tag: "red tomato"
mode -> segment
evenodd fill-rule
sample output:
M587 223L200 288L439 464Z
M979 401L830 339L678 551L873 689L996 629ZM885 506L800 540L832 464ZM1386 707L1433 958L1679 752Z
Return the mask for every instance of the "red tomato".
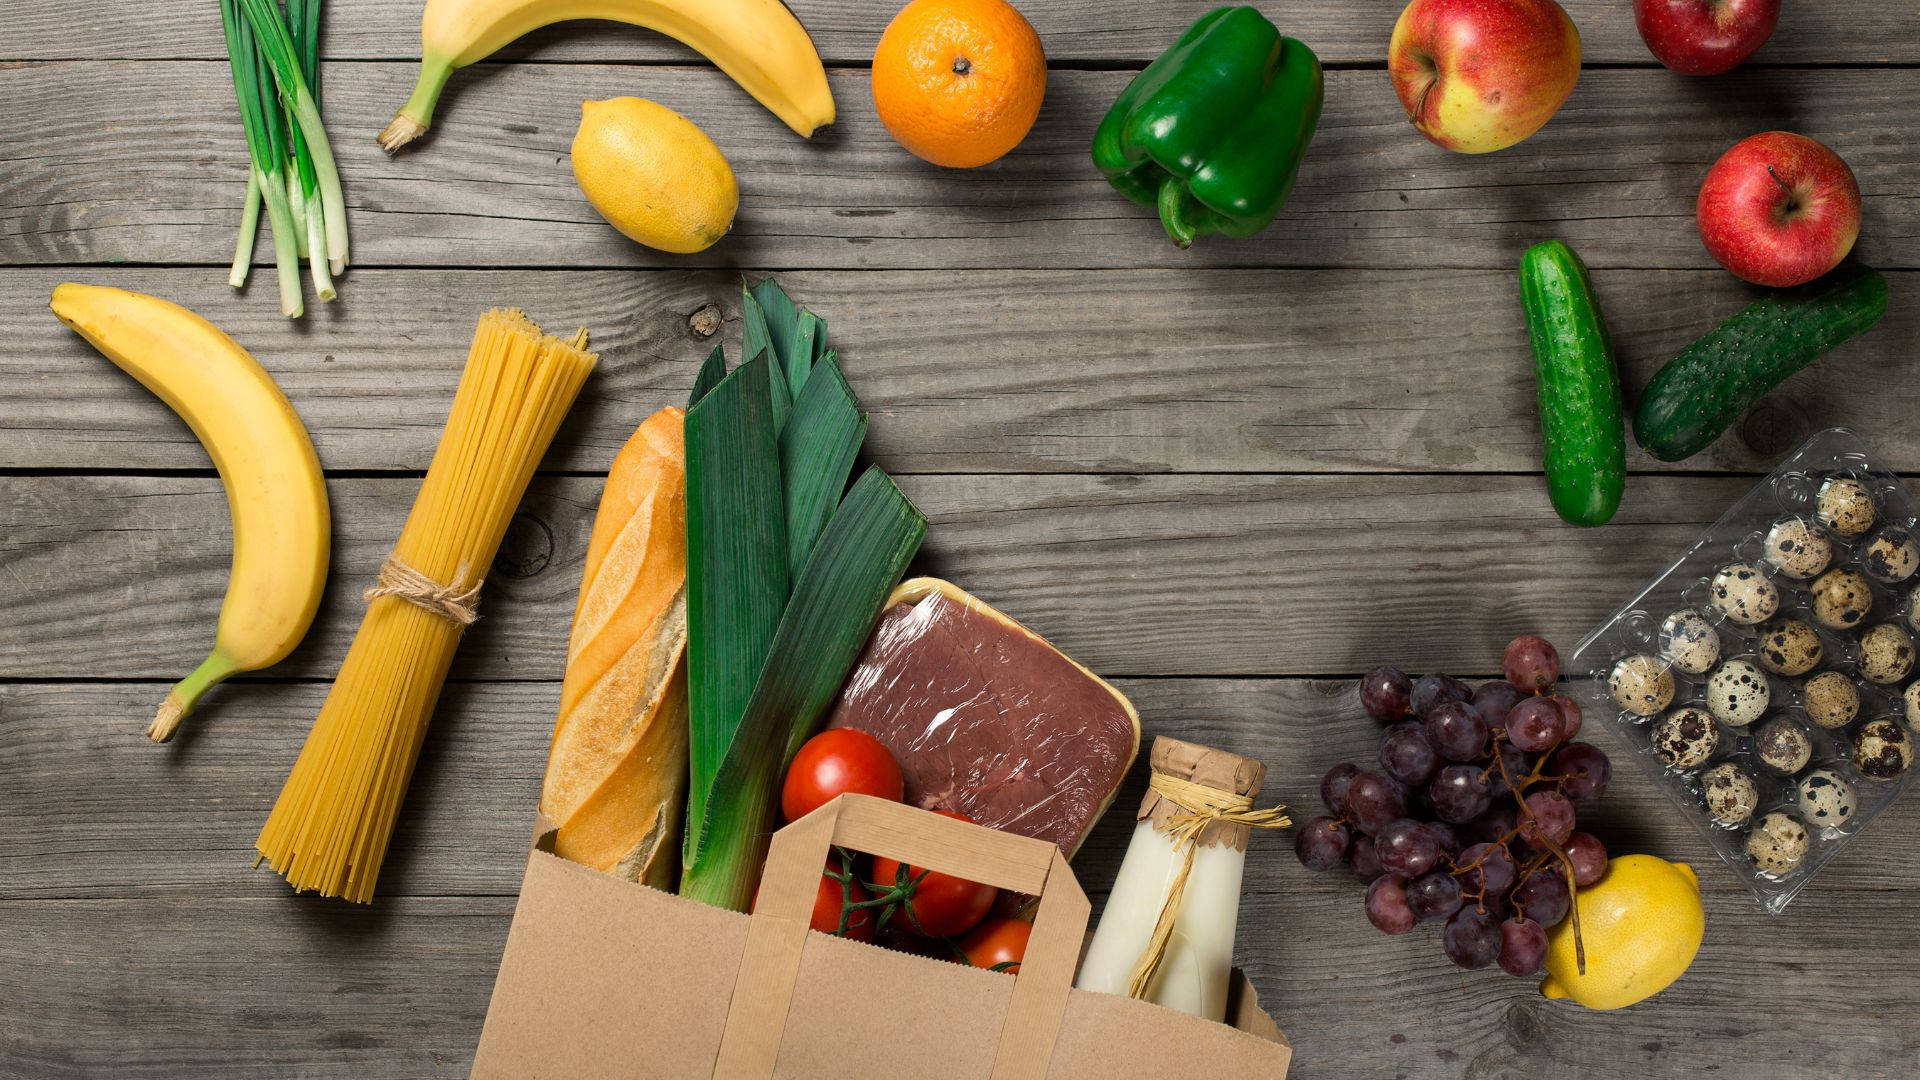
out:
M852 729L829 729L808 740L797 753L784 780L781 801L783 815L787 821L794 821L843 793L851 792L896 801L902 800L904 788L902 772L883 743L867 733Z
M966 932L985 918L998 895L996 887L908 865L903 878L908 884L902 886L902 865L895 860L875 856L873 884L883 889L904 888L906 893L904 909L894 918L927 936L952 937ZM939 810L940 815L971 822L965 815Z
M856 903L871 899L871 894L856 880L846 882L844 892L842 882L823 872L819 882L809 924L811 929L828 934L837 934L844 900ZM856 910L850 914L846 938L870 943L874 937L877 921L874 908ZM758 910L759 893L756 889L754 908Z
M959 948L972 966L1018 973L1032 929L1032 924L1018 919L994 919L981 924L960 943Z

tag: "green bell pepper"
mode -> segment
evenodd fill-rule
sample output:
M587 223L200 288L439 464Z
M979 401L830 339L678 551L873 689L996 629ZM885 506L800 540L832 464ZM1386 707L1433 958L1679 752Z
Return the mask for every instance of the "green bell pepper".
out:
M1255 8L1242 6L1217 9L1199 18L1172 47L1137 76L1120 95L1095 132L1092 158L1113 187L1137 203L1157 209L1169 237L1184 250L1196 236L1213 233L1245 237L1267 228L1285 200L1322 111L1323 79L1319 59L1304 43L1284 36Z

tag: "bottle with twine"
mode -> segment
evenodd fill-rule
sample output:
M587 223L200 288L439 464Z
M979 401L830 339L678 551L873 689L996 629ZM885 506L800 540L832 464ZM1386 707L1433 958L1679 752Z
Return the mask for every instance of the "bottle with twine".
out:
M1225 1016L1246 846L1253 829L1286 828L1290 823L1281 806L1255 810L1252 803L1264 780L1264 766L1257 760L1160 736L1152 745L1150 786L1136 815L1136 830L1077 979L1079 988L1134 997L1218 1021Z

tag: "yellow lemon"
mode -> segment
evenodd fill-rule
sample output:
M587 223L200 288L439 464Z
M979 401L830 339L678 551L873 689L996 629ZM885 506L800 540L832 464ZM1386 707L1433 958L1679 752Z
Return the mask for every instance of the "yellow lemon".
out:
M576 181L592 206L615 228L638 243L667 252L685 254L707 250L730 230L739 203L735 176L716 144L686 117L656 103L632 96L582 103L583 117L570 151Z
M1648 855L1626 855L1611 861L1601 880L1577 892L1586 960L1585 974L1578 972L1572 918L1566 919L1550 931L1541 993L1548 998L1569 998L1591 1009L1610 1010L1631 1005L1665 989L1690 966L1704 935L1704 913L1693 869Z

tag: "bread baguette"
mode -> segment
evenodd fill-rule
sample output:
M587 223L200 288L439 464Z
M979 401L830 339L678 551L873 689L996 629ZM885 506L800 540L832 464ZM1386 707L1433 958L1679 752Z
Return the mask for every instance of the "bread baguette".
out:
M603 491L589 543L568 649L568 657L540 806L542 815L558 827L554 849L560 857L670 891L678 877L678 842L687 778L688 707L686 689L686 490L682 411L668 407L645 420L615 458Z

